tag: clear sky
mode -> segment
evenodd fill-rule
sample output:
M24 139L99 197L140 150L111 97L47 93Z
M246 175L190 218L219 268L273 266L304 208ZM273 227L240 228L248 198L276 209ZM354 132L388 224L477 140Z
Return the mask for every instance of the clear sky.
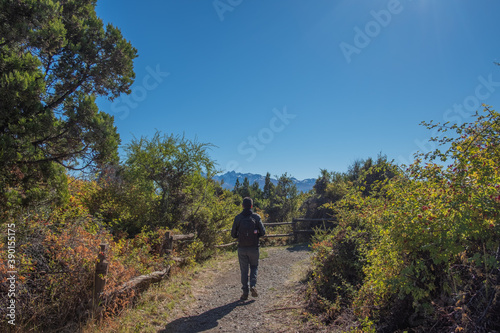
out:
M99 99L100 109L113 114L124 146L134 137L151 136L158 130L164 133L184 135L188 139L215 145L210 154L221 170L277 175L286 173L299 179L318 177L321 169L343 172L357 159L375 157L381 152L399 164L408 163L416 150L428 151L431 147L427 142L432 133L418 124L424 120L464 122L483 102L500 111L500 67L493 62L500 62L500 1L375 0L365 1L341 0L207 0L98 0L97 12L104 22L116 25L139 52L135 64L136 79L130 96L122 96L112 103Z

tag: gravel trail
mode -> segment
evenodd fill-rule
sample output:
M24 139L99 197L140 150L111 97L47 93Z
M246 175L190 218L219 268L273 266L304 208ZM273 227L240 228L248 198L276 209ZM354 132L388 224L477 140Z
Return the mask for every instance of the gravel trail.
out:
M292 321L289 317L293 311L300 308L300 298L297 293L301 286L300 280L309 266L310 254L307 245L298 245L294 246L273 248L261 248L261 257L264 250L269 256L260 260L257 287L260 297L254 298L250 295L248 301L240 301L241 290L239 265L235 257L211 272L205 277L200 277L199 285L192 289L195 301L186 309L164 327L160 333L185 332L294 332Z

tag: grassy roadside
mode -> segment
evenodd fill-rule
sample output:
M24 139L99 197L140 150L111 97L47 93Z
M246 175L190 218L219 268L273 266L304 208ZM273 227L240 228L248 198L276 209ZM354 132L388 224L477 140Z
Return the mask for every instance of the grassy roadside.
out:
M185 267L175 272L167 279L157 284L153 285L139 297L134 306L125 309L117 316L112 318L104 319L98 322L88 323L81 329L82 333L88 333L135 332L155 332L164 328L167 323L186 312L195 300L192 291L212 281L217 272L227 270L229 266L234 264L237 259L237 251L229 251L227 252L222 252L213 258L203 263Z
M82 333L143 332L155 333L164 328L167 323L185 314L195 302L193 292L212 282L216 274L229 269L237 263L237 250L221 252L204 263L185 267L176 271L168 278L158 284L154 284L137 299L134 306L130 306L122 311L119 315L96 322L90 322L81 328ZM269 251L264 247L260 248L260 259L269 258Z

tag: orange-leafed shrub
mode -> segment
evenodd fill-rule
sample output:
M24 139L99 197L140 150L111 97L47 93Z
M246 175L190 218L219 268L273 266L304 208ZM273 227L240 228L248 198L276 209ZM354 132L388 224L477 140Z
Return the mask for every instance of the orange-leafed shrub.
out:
M45 331L59 328L83 321L91 317L93 304L95 269L101 243L107 244L106 255L109 265L104 294L112 294L133 277L160 269L166 264L161 252L165 229L140 233L133 239L114 239L111 233L105 228L88 212L88 208L82 202L83 194L72 190L68 202L60 207L39 207L23 211L16 216L12 216L5 225L10 225L15 232L15 262L8 262L8 237L0 237L0 304L8 304L10 283L8 272L13 270L8 264L14 264L16 282L15 293L16 306L15 311L15 328L5 320L0 321L0 331ZM112 313L128 304L133 294L106 303L103 313ZM0 316L6 319L6 307L2 306L0 310Z

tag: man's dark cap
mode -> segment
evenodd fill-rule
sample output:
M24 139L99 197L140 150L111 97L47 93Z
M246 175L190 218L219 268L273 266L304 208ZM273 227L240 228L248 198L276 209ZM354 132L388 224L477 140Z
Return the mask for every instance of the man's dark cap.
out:
M251 198L247 197L246 196L243 200L243 204L242 205L243 207L248 209L252 208L253 204L253 200Z

